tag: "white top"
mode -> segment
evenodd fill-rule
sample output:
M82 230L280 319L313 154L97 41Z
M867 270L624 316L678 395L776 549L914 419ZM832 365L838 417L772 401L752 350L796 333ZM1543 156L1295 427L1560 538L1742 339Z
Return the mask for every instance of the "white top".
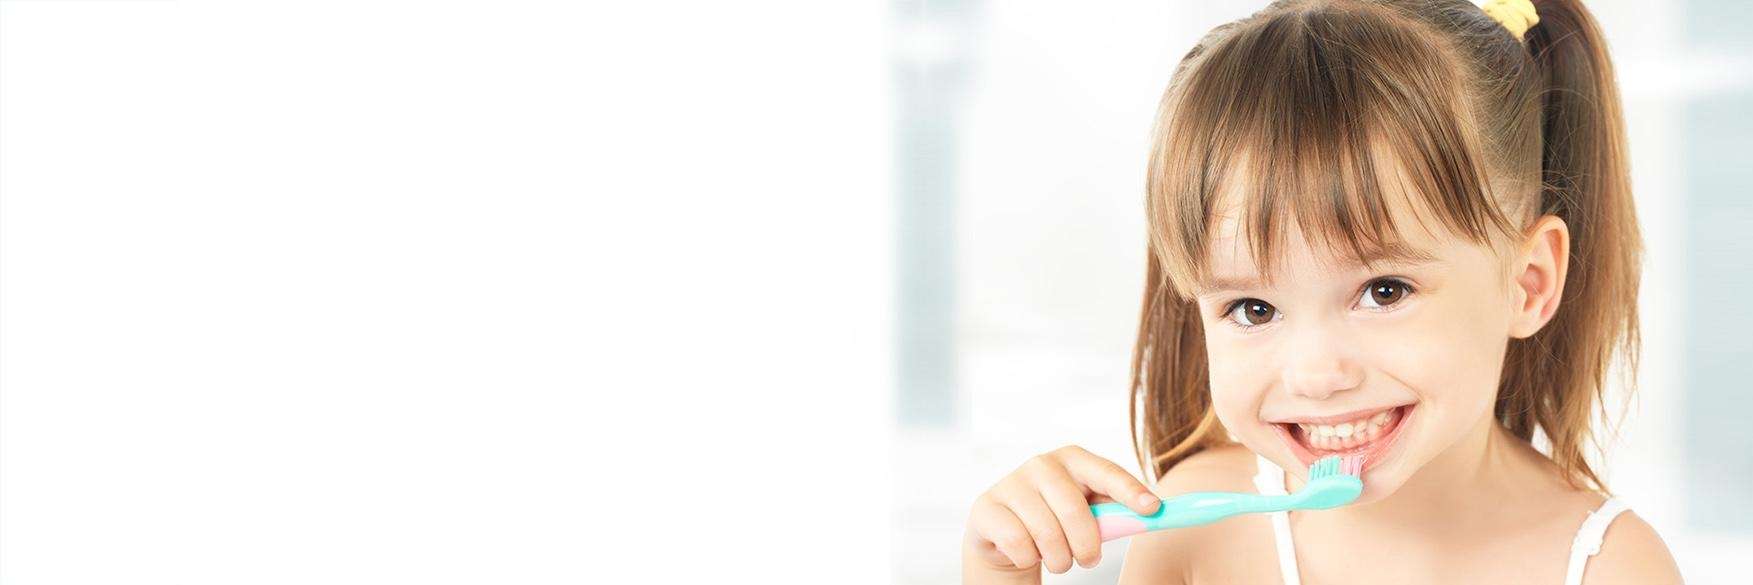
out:
M1584 569L1589 558L1599 552L1606 530L1617 515L1627 509L1627 504L1615 498L1610 498L1584 520L1576 536L1573 540L1564 583L1568 585L1580 585ZM1273 527L1279 564L1284 585L1301 585L1288 518L1288 512L1269 513ZM1257 455L1257 467L1259 471L1255 477L1256 488L1262 495L1285 495L1284 470L1265 458Z

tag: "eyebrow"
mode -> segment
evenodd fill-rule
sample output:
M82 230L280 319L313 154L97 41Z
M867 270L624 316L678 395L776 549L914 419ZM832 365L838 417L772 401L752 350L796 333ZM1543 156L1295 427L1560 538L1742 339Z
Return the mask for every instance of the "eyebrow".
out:
M1402 246L1389 246L1368 251L1360 259L1347 263L1347 267L1353 269L1360 268L1372 263L1390 264L1403 267L1411 267L1442 262L1439 258L1423 250ZM1265 288L1260 279L1255 277L1229 276L1218 276L1199 282L1194 293L1198 296L1204 296L1219 292L1252 289Z

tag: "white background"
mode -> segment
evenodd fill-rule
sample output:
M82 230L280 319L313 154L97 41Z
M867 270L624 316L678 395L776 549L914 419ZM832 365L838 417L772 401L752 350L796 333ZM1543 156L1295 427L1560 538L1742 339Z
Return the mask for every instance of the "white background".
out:
M0 5L0 579L6 585L62 584L760 582L887 582L888 451L890 236L882 6L833 4L311 1L275 2L4 0Z

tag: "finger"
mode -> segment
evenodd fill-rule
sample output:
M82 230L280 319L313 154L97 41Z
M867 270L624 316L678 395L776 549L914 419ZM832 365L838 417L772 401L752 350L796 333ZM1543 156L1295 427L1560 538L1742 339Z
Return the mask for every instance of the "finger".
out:
M994 501L982 498L975 506L973 513L977 535L986 542L980 553L996 567L1007 563L1020 569L1029 569L1039 564L1040 559L1032 538L1024 524L1006 507Z
M1048 570L1056 574L1068 571L1072 564L1070 550L1061 526L1056 517L1038 492L1030 490L1022 493L1006 502L1007 507L1020 519L1032 537L1043 564Z
M1086 452L1070 452L1061 457L1061 462L1074 479L1084 488L1123 504L1139 514L1149 515L1157 511L1161 500L1134 476L1113 462Z
M1057 479L1044 481L1040 486L1040 493L1056 517L1064 532L1072 555L1079 565L1085 568L1095 567L1100 560L1102 543L1098 526L1082 488L1069 477L1062 477Z

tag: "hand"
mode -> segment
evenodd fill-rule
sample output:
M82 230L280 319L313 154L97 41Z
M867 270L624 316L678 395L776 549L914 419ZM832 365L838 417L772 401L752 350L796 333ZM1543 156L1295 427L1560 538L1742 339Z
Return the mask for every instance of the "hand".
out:
M1153 514L1162 503L1144 484L1114 462L1094 455L1077 446L1068 446L1033 457L975 499L964 538L964 572L977 562L985 571L1032 572L1041 564L1055 574L1067 572L1075 558L1078 565L1089 568L1099 564L1102 542L1090 504L1111 501L1121 502L1139 514Z

